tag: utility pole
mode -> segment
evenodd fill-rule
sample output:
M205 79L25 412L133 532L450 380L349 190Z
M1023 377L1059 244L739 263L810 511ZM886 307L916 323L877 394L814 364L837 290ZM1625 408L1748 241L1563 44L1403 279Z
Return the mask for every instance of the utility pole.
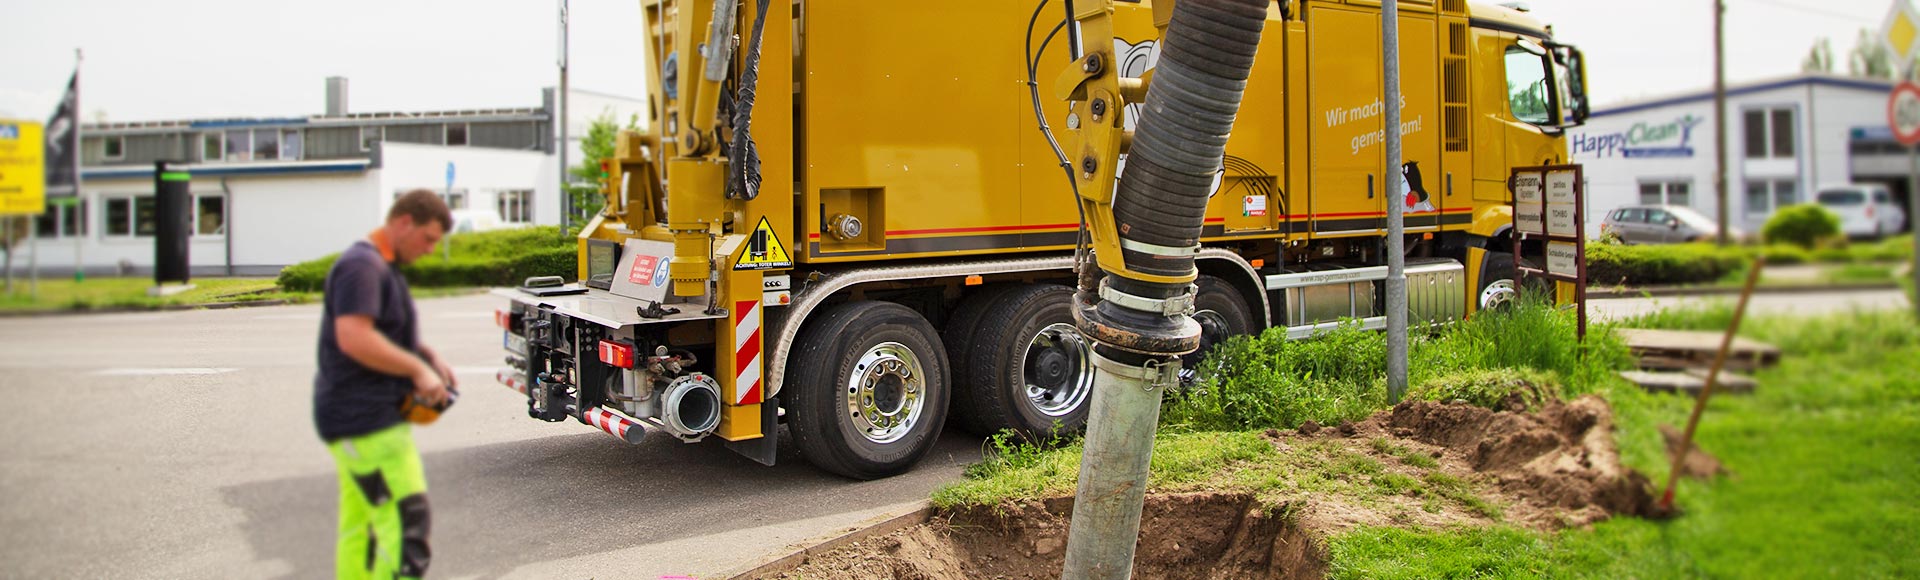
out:
M1388 233L1386 247L1389 268L1386 283L1387 384L1390 403L1397 404L1407 390L1408 372L1408 304L1404 257L1404 210L1406 202L1401 193L1405 176L1401 173L1402 147L1397 12L1397 0L1382 1L1382 45L1384 117L1386 190L1383 197L1387 206Z
M560 0L560 25L558 109L554 122L558 128L559 199L561 204L560 233L563 240L567 238L571 223L572 206L568 159L568 151L570 147L567 116L570 112L568 105L569 23L568 0Z
M1716 158L1715 189L1717 204L1718 245L1725 247L1730 244L1728 180L1726 96L1724 66L1724 0L1714 0L1714 95Z

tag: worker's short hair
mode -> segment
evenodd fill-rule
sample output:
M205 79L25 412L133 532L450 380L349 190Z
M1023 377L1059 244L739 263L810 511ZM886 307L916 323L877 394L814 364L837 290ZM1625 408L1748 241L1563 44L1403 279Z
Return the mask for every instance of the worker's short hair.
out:
M400 196L391 207L387 216L388 220L404 215L410 218L415 225L423 225L431 221L436 221L442 225L444 230L450 232L453 227L453 221L449 207L443 199L432 190L422 188L408 191Z

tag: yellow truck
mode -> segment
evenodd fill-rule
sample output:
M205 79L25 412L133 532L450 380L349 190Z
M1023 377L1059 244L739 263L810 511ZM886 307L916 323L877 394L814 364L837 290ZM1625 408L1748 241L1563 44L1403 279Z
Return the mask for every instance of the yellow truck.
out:
M949 418L973 433L1071 431L1084 426L1092 388L1089 342L1075 327L1076 264L1093 259L1075 183L1125 163L1088 154L1072 136L1108 128L1124 149L1160 52L1153 4L1121 0L996 0L938 3L849 0L642 0L646 28L631 39L647 48L651 131L621 133L602 185L608 204L579 234L579 285L502 289L510 305L498 313L509 357L498 379L527 395L532 418L585 422L631 443L652 430L690 442L716 439L753 460L772 465L779 424L810 463L843 476L870 480L906 471L930 450ZM1383 329L1387 203L1404 203L1410 315L1415 324L1459 319L1515 294L1509 168L1567 162L1565 130L1587 115L1581 54L1521 10L1458 0L1402 0L1398 6L1402 96L1382 99L1379 0L1279 0L1269 5L1264 34L1195 249L1125 247L1125 252L1191 251L1199 271L1189 309L1202 328L1202 349L1229 336L1276 329L1300 338L1349 318ZM1112 38L1087 37L1072 15L1109 10ZM1075 90L1097 75L1118 75L1120 95ZM1403 165L1390 168L1382 141L1389 129L1403 136ZM1400 127L1381 126L1388 106L1400 107ZM1388 190L1388 171L1401 171L1406 186Z

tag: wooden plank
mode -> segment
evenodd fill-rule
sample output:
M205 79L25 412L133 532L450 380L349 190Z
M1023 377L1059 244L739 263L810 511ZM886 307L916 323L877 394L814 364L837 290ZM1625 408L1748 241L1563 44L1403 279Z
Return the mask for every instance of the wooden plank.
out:
M1710 365L1713 357L1724 337L1723 333L1708 331L1685 331L1630 329L1622 329L1617 331L1635 355L1645 357L1657 357L1697 361L1699 365ZM1777 364L1780 357L1780 350L1773 345L1736 336L1729 353L1729 363L1749 371Z
M1684 392L1696 395L1704 387L1706 371L1696 369L1683 372L1620 371L1620 376L1652 392ZM1718 392L1730 394L1751 394L1758 383L1751 378L1740 374L1727 372L1723 370L1715 389Z

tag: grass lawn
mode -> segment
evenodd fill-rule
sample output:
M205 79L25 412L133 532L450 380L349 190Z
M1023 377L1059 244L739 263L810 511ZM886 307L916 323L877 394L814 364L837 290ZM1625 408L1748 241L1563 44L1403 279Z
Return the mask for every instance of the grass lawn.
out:
M12 293L0 293L0 311L13 312L109 309L151 309L174 306L229 302L245 302L269 300L286 300L301 301L311 299L315 294L281 292L272 278L206 278L194 280L192 290L164 297L154 297L146 294L153 283L151 277L113 278L88 278L81 283L68 278L39 280L37 296L30 295L26 279L15 279Z
M1696 440L1734 473L1711 481L1683 481L1677 492L1684 516L1666 522L1624 517L1585 528L1546 534L1504 524L1472 528L1360 527L1327 539L1330 575L1337 578L1731 577L1920 577L1920 329L1908 310L1811 318L1750 318L1741 334L1780 346L1785 355L1779 366L1756 373L1761 386L1754 395L1715 397L1703 420ZM1155 448L1153 490L1204 489L1322 491L1330 493L1407 493L1400 487L1425 485L1414 493L1447 506L1486 510L1450 482L1350 476L1378 471L1380 463L1302 445L1282 454L1257 445L1256 433L1268 427L1286 428L1310 418L1345 417L1384 398L1363 394L1381 383L1321 363L1342 363L1343 353L1373 352L1363 336L1335 336L1337 347L1231 343L1219 358L1221 377L1208 384L1217 410L1190 400L1168 404ZM1568 393L1597 392L1613 404L1623 462L1662 485L1668 469L1657 424L1683 425L1692 400L1682 396L1647 394L1604 371L1620 354L1602 346L1584 361L1570 362L1554 351L1565 349L1558 323L1523 318L1458 324L1438 338L1414 342L1415 385L1447 385L1449 377L1500 367L1560 377ZM1077 443L1046 449L995 440L990 458L968 470L968 479L935 493L936 505L990 504L1000 499L1071 494L1081 451ZM1724 329L1731 311L1717 310L1664 312L1625 324L1638 327ZM1276 395L1313 400L1305 407L1248 404L1257 398L1228 391L1264 384ZM1469 340L1476 336L1525 336L1516 345Z

